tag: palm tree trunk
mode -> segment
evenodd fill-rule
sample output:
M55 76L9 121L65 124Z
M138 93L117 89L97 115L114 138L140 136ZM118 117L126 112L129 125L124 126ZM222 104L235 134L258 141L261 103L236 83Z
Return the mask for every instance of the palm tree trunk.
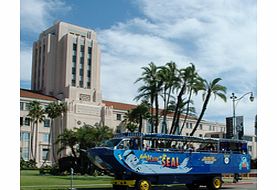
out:
M167 133L167 129L165 128L167 128L166 123L166 111L167 113L166 104L166 89L164 89L164 99L163 97L164 101L164 105L163 118L162 128L162 132Z
M179 122L181 113L179 110L176 117L176 122L174 123L176 123L174 128L174 132L173 130L172 134L175 134L178 127L179 127ZM179 135L179 132L178 133Z
M190 136L193 136L199 125L206 110L211 94L211 90L209 89L205 100L203 106L199 117L191 133L190 132Z
M37 154L38 142L37 144L38 140L38 123L36 120L36 127L35 140L35 154L34 155L36 161L37 159Z
M188 117L189 109L189 103L191 99L192 93L192 88L189 93L189 95L187 107L185 115L185 119L184 120L181 128L179 134L180 136L182 134L182 130L183 130L185 124Z
M177 100L176 106L174 114L172 123L170 131L169 135L170 134L174 133L172 132L175 131L176 123L176 119L180 104L182 100L182 97L184 93L186 85L184 84L186 83L184 83L178 95Z
M158 133L159 117L159 109L158 98L158 94L156 94L155 97L155 104L156 112L155 110L156 114L155 112L156 119L154 120L156 120L155 125L155 133Z
M34 141L34 122L32 122L30 136L30 148L31 158L33 161L34 157L34 149L33 151L34 143L33 145Z
M139 122L139 127L138 132L142 132L142 122L143 118L142 120L142 115L140 115Z
M152 95L151 96L151 107L150 105L151 112L151 116L150 120L151 124L151 133L154 133L154 129L153 116L153 101L154 103L153 99L154 99Z

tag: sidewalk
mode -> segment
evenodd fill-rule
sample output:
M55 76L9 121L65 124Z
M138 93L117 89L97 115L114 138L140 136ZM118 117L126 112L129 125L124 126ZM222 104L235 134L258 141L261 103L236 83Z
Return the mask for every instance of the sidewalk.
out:
M233 183L233 177L223 177L222 179L224 182L224 184L250 184L257 183L257 178L255 177L248 177L250 178L243 177L241 181L240 179L237 183Z

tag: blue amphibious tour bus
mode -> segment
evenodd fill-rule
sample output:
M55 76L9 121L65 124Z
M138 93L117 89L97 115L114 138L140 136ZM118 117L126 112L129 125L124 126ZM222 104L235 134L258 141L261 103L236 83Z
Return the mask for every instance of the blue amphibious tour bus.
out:
M250 155L248 154L246 141L229 139L201 138L196 137L153 133L148 134L140 133L123 133L117 135L112 139L106 142L99 147L88 149L88 156L99 169L104 170L110 175L115 177L113 184L113 189L123 189L134 188L138 190L149 190L153 186L176 184L186 184L187 189L198 189L200 185L208 186L208 189L220 189L222 185L222 174L231 173L238 174L250 172Z

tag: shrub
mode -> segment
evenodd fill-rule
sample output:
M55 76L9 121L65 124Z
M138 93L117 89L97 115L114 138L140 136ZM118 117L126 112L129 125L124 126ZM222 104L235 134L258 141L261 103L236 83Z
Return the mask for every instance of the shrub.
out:
M36 164L37 164L36 161L31 159L32 160L26 161L22 158L21 157L20 164L20 169L22 170L37 169Z

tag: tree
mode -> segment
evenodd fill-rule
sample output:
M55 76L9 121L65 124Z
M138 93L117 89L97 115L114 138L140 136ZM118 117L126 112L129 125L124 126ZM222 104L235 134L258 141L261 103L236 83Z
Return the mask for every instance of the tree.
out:
M202 87L203 93L203 99L204 101L201 112L197 121L191 133L190 132L190 136L193 136L199 125L203 117L206 110L211 96L214 95L215 99L217 96L220 97L225 103L226 101L226 87L219 84L217 83L222 80L221 78L217 78L215 79L209 83L208 83L205 79Z
M188 77L188 85L187 83L188 91L188 102L190 102L190 103L187 104L187 106L185 114L185 118L183 122L182 126L180 130L179 135L182 134L182 131L187 120L189 113L192 111L192 113L195 113L195 110L194 112L189 108L192 99L192 95L193 93L197 95L200 90L202 89L204 80L200 77L196 71L195 67L192 63L189 72L190 77Z
M64 102L51 102L45 109L45 113L47 113L49 118L51 119L50 129L48 141L48 147L50 147L50 141L51 143L51 148L49 148L49 151L52 150L52 154L54 162L56 161L55 154L53 138L53 123L54 119L55 119L62 116L62 114L66 112L66 106ZM51 155L49 154L48 154L49 156Z
M131 109L132 110L127 110L127 111L123 117L125 119L122 122L122 123L127 130L131 132L133 132L138 128L137 123L138 125L138 122L133 110Z
M177 76L178 70L176 65L174 62L170 62L166 64L166 66L161 67L159 71L158 72L158 77L160 81L163 81L162 86L162 92L163 90L162 96L164 104L163 117L162 128L162 132L167 133L168 129L167 128L167 122L168 107L173 90L177 88L179 84L179 79Z
M30 103L28 116L30 117L32 122L31 129L31 135L30 139L31 143L31 148L30 150L32 159L35 160L36 160L37 152L37 147L38 129L38 123L40 123L44 121L45 116L45 112L41 105L40 106L40 102L36 101L33 101ZM33 147L35 147L35 152L33 151ZM35 140L35 146L34 143L34 138Z
M142 101L142 103L137 106L137 107L132 110L132 113L135 120L138 124L139 126L138 128L138 132L142 132L142 123L143 119L148 120L150 117L149 109L149 105L146 101Z
M191 68L189 67L194 67L194 65L190 66L189 66L183 69L180 69L179 72L179 79L180 77L179 85L178 85L180 90L179 91L177 98L177 102L176 104L174 113L172 123L170 130L170 134L174 134L176 130L176 128L178 124L176 121L177 119L177 115L179 111L178 110L180 107L181 101L182 103L183 95L186 93L188 85L188 81L191 76Z
M135 83L139 81L143 81L144 83L145 84L138 89L139 95L135 97L135 100L143 99L148 100L150 99L150 104L151 116L150 120L151 126L151 132L158 132L159 118L159 103L158 98L159 94L161 91L162 81L158 80L158 77L157 72L159 68L155 64L151 62L148 66L149 67L143 67L142 69L144 70L141 77L136 80ZM154 106L153 105L155 102L155 118L154 115L154 109L153 111ZM155 125L155 131L154 128L154 123Z
M94 125L96 133L95 131L95 138L96 136L95 141L96 145L101 145L99 144L105 140L109 139L113 137L112 129L105 125L102 125L97 123L97 124Z
M76 149L75 147L78 142L78 140L76 132L72 130L65 129L63 133L58 136L56 143L60 143L61 145L61 146L58 151L59 152L66 149L68 147L70 148L71 152L75 159L79 158L78 157L77 154Z
M180 134L181 131L180 130L179 122L181 114L183 114L188 111L187 110L188 108L189 112L193 113L195 112L195 108L193 107L188 106L193 103L192 100L186 100L185 98L179 103L178 107L179 105L178 111L176 115L176 122L175 127L176 125L174 132L173 130L172 134ZM176 107L177 105L175 101L170 101L169 110L172 111L176 110Z

